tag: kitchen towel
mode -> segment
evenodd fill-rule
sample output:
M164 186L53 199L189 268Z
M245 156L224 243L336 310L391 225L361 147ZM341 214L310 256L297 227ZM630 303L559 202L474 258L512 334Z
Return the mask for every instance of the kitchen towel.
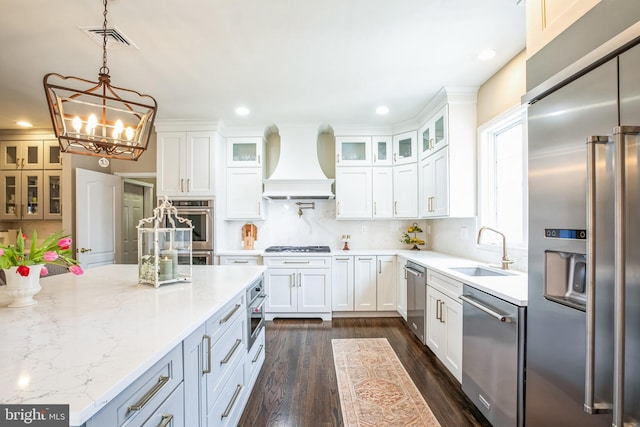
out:
M439 423L399 360L386 338L374 338L370 339L332 339L332 346L343 418L345 427L386 426L440 427Z

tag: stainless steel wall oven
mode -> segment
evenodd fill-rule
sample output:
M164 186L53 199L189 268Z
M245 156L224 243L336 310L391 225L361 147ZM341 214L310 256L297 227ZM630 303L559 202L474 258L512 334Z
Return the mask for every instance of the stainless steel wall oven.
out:
M264 291L263 278L261 277L249 287L246 292L247 308L247 320L248 342L249 351L259 335L265 324L265 320L264 305L266 297Z
M214 251L214 202L210 199L205 200L172 200L172 205L177 208L178 216L191 220L193 227L193 251Z

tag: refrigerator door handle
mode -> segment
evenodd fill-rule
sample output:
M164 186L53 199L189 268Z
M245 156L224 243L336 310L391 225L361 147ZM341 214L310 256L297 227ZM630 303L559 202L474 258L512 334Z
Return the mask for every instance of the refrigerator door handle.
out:
M613 412L613 420L612 425L622 427L624 423L624 399L625 345L625 292L626 288L625 265L626 256L625 249L626 240L625 236L626 222L626 151L629 138L626 136L633 135L637 137L640 132L640 126L621 126L614 128L615 188L615 221L614 280L614 353Z
M597 191L596 156L599 146L605 146L612 141L609 136L589 136L587 140L587 251L586 256L587 266L586 279L587 283L586 322L586 343L584 411L589 414L611 413L611 403L595 402L595 347L596 313L595 283L596 269L596 213Z

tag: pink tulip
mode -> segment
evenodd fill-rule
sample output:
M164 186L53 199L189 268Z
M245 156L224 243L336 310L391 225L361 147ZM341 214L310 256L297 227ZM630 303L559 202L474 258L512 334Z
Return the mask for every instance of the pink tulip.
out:
M43 276L47 276L48 274L48 270L47 268L43 266L40 272L40 275Z
M43 257L45 261L49 262L54 261L57 259L58 259L58 254L54 251L48 251L47 253L46 251Z
M69 249L70 246L72 242L73 241L69 238L63 238L58 241L58 246L63 250Z
M17 274L19 274L21 276L25 277L29 276L30 270L28 266L26 266L22 265L17 268Z
M4 255L4 250L2 249L0 249L0 256Z
M83 272L82 268L78 265L74 265L70 267L69 266L69 271L75 275L79 275L83 274Z

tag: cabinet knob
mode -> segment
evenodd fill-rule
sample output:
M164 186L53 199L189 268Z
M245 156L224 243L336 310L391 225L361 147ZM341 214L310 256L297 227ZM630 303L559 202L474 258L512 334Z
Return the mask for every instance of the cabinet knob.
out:
M85 248L83 247L79 249L78 252L83 253L90 252L93 250L90 248Z

